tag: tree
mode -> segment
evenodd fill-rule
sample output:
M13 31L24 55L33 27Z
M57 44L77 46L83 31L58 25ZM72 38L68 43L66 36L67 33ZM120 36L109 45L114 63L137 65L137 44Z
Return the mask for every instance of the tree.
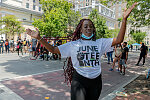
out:
M17 20L17 18L15 16L11 15L7 16L2 17L2 19L0 21L1 25L2 24L6 26L2 29L1 30L2 32L6 34L6 38L8 38L12 36L13 36L13 40L14 39L14 35L18 33L21 33L25 31L24 27L21 26L21 22Z
M34 19L33 25L38 28L41 34L48 36L54 36L52 37L61 36L66 36L66 33L68 32L67 28L68 30L68 24L71 27L75 26L74 25L73 21L74 22L78 22L79 18L79 13L72 10L70 9L73 7L72 4L67 2L68 1L62 0L41 0L40 2L42 6L42 8L44 12L43 17L42 15L42 19Z
M109 31L107 26L106 25L106 19L98 14L98 13L97 9L93 9L90 15L89 14L89 19L91 19L95 26L96 30L96 38L105 38L112 37L112 33Z
M128 21L129 19L131 23L132 21L132 25L135 26L139 27L142 26L146 26L150 25L150 12L149 14L150 10L150 4L149 0L100 0L101 3L107 6L110 7L111 5L108 6L109 2L111 2L113 4L118 3L124 1L122 2L127 2L127 8L131 6L134 2L138 2L138 7L137 5L135 9L133 9L133 10L128 19Z
M112 33L112 37L116 38L117 37L120 30L121 29L112 29L108 31L111 33Z
M143 32L137 31L131 34L131 35L134 40L138 43L142 42L145 37L147 36L146 32Z

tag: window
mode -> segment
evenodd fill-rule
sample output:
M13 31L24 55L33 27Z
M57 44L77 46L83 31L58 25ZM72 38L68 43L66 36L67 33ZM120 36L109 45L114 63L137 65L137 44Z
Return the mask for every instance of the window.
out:
M82 16L83 18L84 14L82 11Z
M35 3L35 0L32 1Z
M121 11L121 6L119 6L119 11Z
M119 4L122 4L122 1L119 1Z
M39 11L41 11L41 7L39 7Z
M114 13L115 11L115 6L113 9Z
M29 8L29 3L26 3L26 8Z
M120 12L119 14L118 12L118 16L121 16Z
M33 10L37 9L36 8L35 4L34 6L33 4Z
M105 14L106 15L108 16L109 14L109 10L107 8Z
M101 13L104 14L105 10L105 8L103 6L101 9Z

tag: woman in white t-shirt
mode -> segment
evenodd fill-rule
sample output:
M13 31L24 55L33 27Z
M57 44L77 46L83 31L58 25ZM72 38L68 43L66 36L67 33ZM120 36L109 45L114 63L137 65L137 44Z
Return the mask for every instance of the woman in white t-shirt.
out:
M41 37L39 32L37 28L35 32L29 29L26 30L28 35L29 35L39 40L41 44L45 47L52 53L62 54L61 55L61 57L69 57L68 61L67 66L65 69L65 76L67 80L71 83L71 100L98 100L99 97L101 92L102 87L101 72L101 56L106 52L113 46L122 42L124 38L126 27L127 18L137 3L134 3L131 8L124 12L123 17L122 25L119 33L116 39L109 38L105 38L97 39L96 41L96 30L92 21L88 19L82 19L76 28L75 32L74 32L72 41L57 47L54 47L49 44Z

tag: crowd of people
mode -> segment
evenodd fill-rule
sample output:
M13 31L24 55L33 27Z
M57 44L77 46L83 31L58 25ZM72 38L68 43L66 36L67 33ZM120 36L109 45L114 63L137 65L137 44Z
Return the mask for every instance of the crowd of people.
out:
M10 52L12 53L17 52L18 56L19 56L21 52L21 55L28 53L30 54L30 59L33 60L37 59L39 56L39 59L47 60L49 59L53 59L57 60L58 58L60 61L61 57L59 54L52 54L41 44L39 44L41 43L36 40L38 39L32 38L30 40L25 38L24 39L23 41L21 38L16 39L18 40L16 41L12 40L14 39L8 40L9 39L3 40L3 37L1 37L0 42L0 54L6 53L10 53ZM61 45L62 44L62 40L48 40L45 38L46 41L50 44L56 47Z

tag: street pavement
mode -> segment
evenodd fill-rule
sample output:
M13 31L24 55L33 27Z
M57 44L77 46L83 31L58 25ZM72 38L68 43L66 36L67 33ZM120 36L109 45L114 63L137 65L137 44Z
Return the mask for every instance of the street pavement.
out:
M57 60L53 60L45 61L39 59L37 60L30 60L30 58L28 54L22 56L18 56L17 53L12 53L8 54L0 54L0 100L70 100L70 85L67 85L64 81L63 71L64 59L60 60L62 61ZM135 66L138 60L139 54L139 52L133 52L129 52L129 56L128 58L126 75L125 76L121 75L115 70L112 72L109 71L110 67L111 69L112 64L107 64L107 58L102 57L102 72L103 86L101 95L99 99L100 100L112 100L115 96L115 91L120 90L122 90L124 86L141 74L144 74L146 69L150 64L147 60L148 59L147 57L145 66L139 65L141 66Z

